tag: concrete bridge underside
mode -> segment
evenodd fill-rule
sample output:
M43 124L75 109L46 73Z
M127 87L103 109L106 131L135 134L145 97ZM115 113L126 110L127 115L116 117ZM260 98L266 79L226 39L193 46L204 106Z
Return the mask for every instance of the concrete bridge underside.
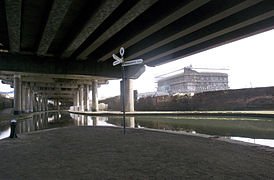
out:
M94 90L94 104L93 110L97 110L96 103L97 87L111 79L121 79L121 68L112 66L112 53L117 54L122 45L125 49L125 60L140 58L144 59L144 64L126 69L127 87L131 86L129 79L138 78L144 71L144 65L156 66L243 38L262 32L273 29L274 25L274 0L191 0L179 1L157 0L91 0L2 0L0 4L0 79L9 84L15 88L15 110L19 112L36 110L32 106L42 109L44 103L49 99L66 104L73 104L81 110L88 109L86 101L87 92ZM127 88L126 97L132 97L130 90L132 88ZM132 106L128 105L127 111L132 111ZM133 101L127 100L128 104ZM37 103L41 105L33 105Z

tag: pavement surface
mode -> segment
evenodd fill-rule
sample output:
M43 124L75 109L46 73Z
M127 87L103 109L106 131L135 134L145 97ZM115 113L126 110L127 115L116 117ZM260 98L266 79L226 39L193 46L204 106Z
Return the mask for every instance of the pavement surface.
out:
M121 128L109 127L67 127L62 128L39 131L26 134L22 134L16 139L5 139L0 142L0 179L274 179L274 148L259 146L252 146L245 144L240 144L221 141L219 139L189 135L178 133L172 133L140 129L127 129L127 134L123 135Z

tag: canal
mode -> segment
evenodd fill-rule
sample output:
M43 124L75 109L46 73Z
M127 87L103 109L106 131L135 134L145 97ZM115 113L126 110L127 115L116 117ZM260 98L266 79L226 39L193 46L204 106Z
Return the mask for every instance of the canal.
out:
M182 116L177 115L169 116L158 116L136 116L126 117L126 127L135 128L148 128L165 130L178 131L211 135L218 137L225 137L231 139L274 147L274 118L239 117L227 116L226 117L220 116L192 116L194 115ZM45 129L73 126L123 126L122 117L118 116L109 116L105 117L80 115L69 113L61 113L61 114L50 112L52 113L36 113L31 118L20 121L17 124L17 133L20 134ZM0 139L9 137L10 131L10 127L8 126L0 126Z

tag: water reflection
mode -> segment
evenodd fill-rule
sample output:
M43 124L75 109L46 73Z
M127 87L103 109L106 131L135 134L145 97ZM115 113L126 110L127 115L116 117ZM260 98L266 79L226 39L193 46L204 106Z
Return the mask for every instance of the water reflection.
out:
M63 115L56 113L50 113L44 112L46 113L39 113L33 114L32 118L27 119L20 121L17 122L17 126L16 129L18 134L31 132L34 131L45 129L58 127L73 126L74 124L74 120L70 118L69 114L63 114ZM0 127L0 139L2 139L8 137L9 137L10 129L9 125L6 125L8 126Z
M78 126L116 126L113 124L108 123L108 117L94 117L82 115L74 114L70 114L70 117L75 120L75 125Z
M203 134L226 136L244 137L266 139L274 139L274 119L266 118L261 118L243 117L239 118L235 117L221 117L213 116L215 117L195 116L142 116L130 117L126 116L126 127L134 128L143 127L155 129L171 130L176 131L180 131L195 132ZM123 118L118 116L99 117L95 117L73 114L69 115L74 119L76 119L78 123L77 125L102 126L123 126ZM89 120L85 120L86 117Z
M254 139L250 138L236 137L230 137L230 139L240 141L246 142L250 143L263 145L267 146L274 147L274 140L268 139Z
M142 116L130 117L126 116L126 127L131 128L140 128L144 127L148 128L178 131L197 132L197 133L213 135L229 137L250 138L255 142L262 142L258 139L273 139L269 142L274 145L274 119L268 118L235 117L220 117L216 116L212 117L206 116ZM33 117L17 123L17 134L25 133L38 130L58 127L73 126L123 126L123 118L118 116L98 117L65 113L61 114L55 113L38 113L33 115ZM0 139L8 137L10 132L9 125L0 128Z

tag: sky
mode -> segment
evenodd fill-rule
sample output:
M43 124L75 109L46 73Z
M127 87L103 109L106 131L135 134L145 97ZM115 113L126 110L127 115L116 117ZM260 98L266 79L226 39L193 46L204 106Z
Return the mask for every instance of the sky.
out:
M225 68L230 70L221 71L207 70L213 72L223 72L228 74L229 85L230 89L235 89L255 87L259 87L274 86L274 30L272 30L237 41L227 44L193 55L159 66L153 67L146 67L146 72L141 75L137 80L134 80L134 88L139 93L156 91L157 87L157 80L153 77L160 75L192 65L195 68L217 68L221 69ZM108 85L102 85L98 91L99 98L109 97L119 95L120 91L119 80L111 80ZM202 71L197 69L197 71Z
M259 87L274 86L274 30L272 30L259 34L215 48L168 63L160 66L152 67L146 66L146 71L138 79L134 81L133 87L140 93L157 91L157 79L153 78L156 76L177 70L191 65L195 68L218 68L220 69L225 68L230 70L222 71L213 71L216 72L223 72L228 74L229 85L230 89L235 89L255 87ZM107 97L115 96L120 94L120 80L112 80L106 85L102 85L98 90L99 99ZM8 86L0 83L0 91L8 92L13 90Z

